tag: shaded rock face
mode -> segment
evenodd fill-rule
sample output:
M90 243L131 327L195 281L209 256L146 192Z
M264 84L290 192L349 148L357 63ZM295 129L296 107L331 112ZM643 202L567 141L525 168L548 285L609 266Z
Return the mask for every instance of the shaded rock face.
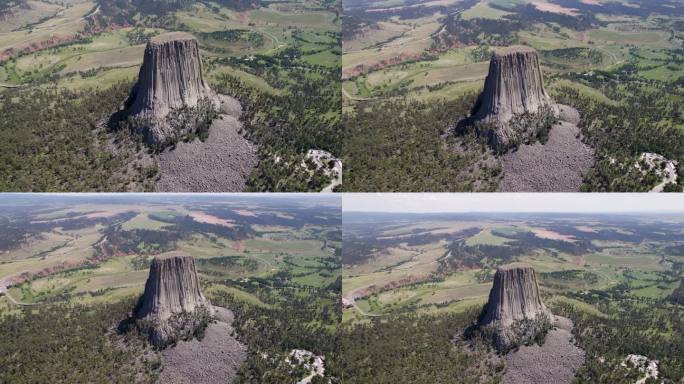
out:
M522 264L513 264L498 269L494 277L494 281L484 313L480 320L479 325L492 331L495 343L498 349L503 350L534 340L539 334L545 332L550 326L552 315L543 303L539 294L539 289L534 270L529 266Z
M158 256L153 259L144 292L134 312L134 317L138 319L143 332L148 334L152 343L158 346L164 346L171 342L193 336L199 328L205 326L212 314L212 308L201 292L193 257L175 252Z
M134 87L126 104L129 115L142 121L143 133L147 142L152 143L160 143L173 135L171 124L165 119L171 111L196 107L200 101L204 99L215 100L215 96L203 79L198 41L191 34L176 32L157 36L151 39L146 46L143 63L139 73L138 81Z
M518 126L512 126L511 120L520 115L545 113L558 114L555 105L543 87L543 81L537 52L532 48L520 46L515 46L499 50L492 55L483 91L480 95L470 118L471 122L479 122L490 125L494 128L489 133L491 141L496 145L508 146L511 142L516 142L538 132L524 131Z

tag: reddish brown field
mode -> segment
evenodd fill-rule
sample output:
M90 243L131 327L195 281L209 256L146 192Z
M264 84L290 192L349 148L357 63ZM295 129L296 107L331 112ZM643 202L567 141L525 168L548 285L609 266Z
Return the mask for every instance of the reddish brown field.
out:
M222 219L212 215L207 214L203 212L191 212L190 215L194 220L200 223L204 223L224 226L233 228L235 225L233 221L229 220Z
M242 209L240 210L234 210L235 213L241 216L252 217L256 217L257 215L251 211Z
M545 239L565 241L568 242L573 242L577 240L573 236L565 235L552 231L545 229L536 228L531 230L537 237Z
M575 16L578 14L576 9L568 8L563 7L559 5L550 3L543 1L536 1L531 3L539 10L542 11L568 15L571 16Z

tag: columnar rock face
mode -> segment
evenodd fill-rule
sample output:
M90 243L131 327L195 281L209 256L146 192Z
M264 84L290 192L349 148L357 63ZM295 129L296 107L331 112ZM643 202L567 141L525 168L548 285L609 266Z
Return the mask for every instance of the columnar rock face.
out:
M524 264L515 263L499 268L494 277L494 282L484 314L480 320L480 326L492 328L496 345L502 350L534 339L537 334L550 325L552 315L542 302L540 295L535 273L531 267Z
M555 105L543 87L543 81L537 52L532 48L521 46L513 46L497 50L491 57L488 74L485 81L484 91L480 95L472 113L471 120L491 124L496 128L493 134L495 143L505 145L510 141L515 139L520 133L512 130L508 123L517 115L527 114L535 114L540 112L546 107L555 113Z
M151 263L150 272L145 286L145 290L134 312L134 316L141 321L144 329L149 335L152 342L158 345L164 345L171 341L193 335L196 329L205 323L212 312L210 304L201 293L193 256L173 252L155 257Z
M215 101L215 96L203 79L198 41L191 35L181 32L173 32L154 37L148 43L145 50L143 64L140 70L138 81L134 87L127 103L128 114L145 121L144 133L148 142L156 143L161 142L174 133L169 131L171 128L165 119L171 111L188 107L195 107L201 99L208 98Z

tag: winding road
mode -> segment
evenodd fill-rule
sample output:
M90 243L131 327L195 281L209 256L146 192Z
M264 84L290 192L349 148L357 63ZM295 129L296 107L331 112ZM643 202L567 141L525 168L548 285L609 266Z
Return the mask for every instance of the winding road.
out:
M3 279L4 280L0 280L0 296L4 295L5 296L6 296L9 301L16 305L21 306L33 306L41 304L39 303L25 303L18 301L13 298L9 292L7 284L5 280Z

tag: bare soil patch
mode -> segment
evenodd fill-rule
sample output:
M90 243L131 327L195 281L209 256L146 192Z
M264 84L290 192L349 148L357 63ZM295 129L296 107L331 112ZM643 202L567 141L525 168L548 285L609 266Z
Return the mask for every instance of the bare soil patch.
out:
M576 372L583 363L585 358L585 352L574 344L574 340L571 331L573 324L571 320L560 316L555 316L555 324L556 328L548 332L544 345L523 346L505 356L506 368L503 378L503 384L563 384L572 382Z
M597 232L594 228L587 226L575 226L575 230L576 229L583 232L592 233L597 233Z
M561 105L561 122L553 126L549 133L549 138L546 144L536 143L529 145L522 145L515 151L511 151L502 156L504 173L499 183L499 191L506 192L574 192L580 190L584 177L595 162L595 150L582 142L580 130L577 126L579 119L579 113L573 108Z
M545 1L537 1L532 3L539 11L548 12L573 16L579 15L576 9L563 7L557 4L549 3Z
M232 326L233 313L225 308L214 307L219 321L208 326L202 341L194 339L190 341L181 341L174 347L165 349L162 353L162 370L160 376L160 383L177 384L201 384L230 383L234 378L240 366L246 357L247 347L233 337L234 330Z
M530 231L536 235L534 236L545 239L564 241L569 242L574 242L577 240L572 236L568 235L564 235L554 231L539 228L535 228Z
M235 110L235 106L226 107L224 102L223 109L232 108L229 114L223 114L211 124L209 136L205 142L196 139L191 142L181 142L173 149L166 150L158 156L160 176L156 184L156 190L164 192L238 192L244 189L250 173L258 163L257 146L238 133L242 125L238 120L239 112Z
M236 225L232 220L228 220L222 219L212 215L207 214L203 212L192 212L189 214L193 219L193 220L200 223L204 223L223 226L232 228Z
M248 210L242 209L238 210L234 210L232 211L241 216L250 217L257 217L257 215L253 212Z

